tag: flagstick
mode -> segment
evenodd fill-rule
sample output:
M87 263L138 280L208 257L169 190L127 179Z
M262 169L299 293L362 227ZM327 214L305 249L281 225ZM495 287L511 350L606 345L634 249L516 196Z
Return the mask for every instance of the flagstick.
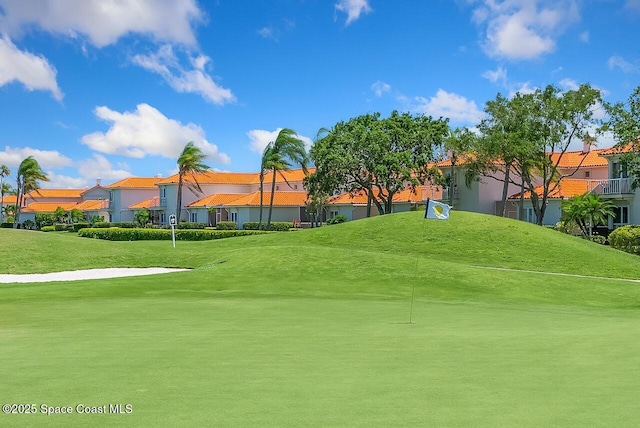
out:
M415 291L415 284L418 279L418 272L419 254L417 254L416 260L415 271L414 269L415 275L412 290L410 306L410 315L409 324L415 324L412 321L413 306ZM427 224L423 221L423 227L421 235L420 244L424 239L424 231ZM425 219L428 209L430 198L427 198L425 209Z

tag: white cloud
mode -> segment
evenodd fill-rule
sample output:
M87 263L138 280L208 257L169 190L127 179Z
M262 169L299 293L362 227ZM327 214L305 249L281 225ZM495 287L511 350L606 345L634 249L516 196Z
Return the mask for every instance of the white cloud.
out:
M566 91L575 90L579 89L579 85L575 80L566 78L567 79L562 79L559 83L560 88Z
M583 42L584 43L588 43L590 39L590 35L589 31L585 31L579 34L579 40Z
M625 73L629 73L640 70L640 68L627 61L620 56L614 55L609 58L608 63L610 69L618 68Z
M29 91L38 90L50 91L56 100L60 101L64 97L57 83L56 78L57 74L56 70L44 57L35 55L18 49L6 35L0 38L0 87L13 82L21 82Z
M187 142L192 141L207 155L210 161L227 164L231 160L225 153L219 153L217 146L206 140L204 130L199 126L192 123L185 125L176 120L168 118L152 106L143 103L138 105L135 111L120 113L105 106L96 107L94 113L100 119L111 124L107 133L96 132L82 136L82 142L95 151L108 154L117 154L134 158L142 158L149 155L177 159L182 150Z
M514 60L524 60L533 59L554 51L556 47L556 37L563 33L566 27L580 18L576 0L505 0L500 2L493 0L482 0L474 3L476 7L473 14L473 20L478 24L486 28L486 39L484 46L486 53L493 57L502 57Z
M391 86L388 84L382 81L376 81L375 83L371 85L371 89L377 97L381 97L384 93L387 93L391 91Z
M45 188L54 188L58 189L71 188L84 188L89 187L90 181L85 178L73 177L68 176L64 175L59 175L52 171L46 171L47 177L50 180L45 182L40 182L40 187Z
M262 154L266 146L271 142L275 141L279 133L283 128L277 128L276 130L272 131L263 130L259 129L252 130L247 132L247 136L249 137L250 141L250 150L257 153ZM306 149L309 150L313 143L311 139L307 137L298 134L297 137L304 142Z
M194 69L189 70L182 66L170 45L165 45L159 48L158 53L147 55L135 55L132 59L133 63L142 67L149 71L159 74L173 89L180 93L195 93L199 94L206 100L215 104L221 105L226 103L235 101L235 97L230 90L222 87L215 83L212 77L205 72L206 64L210 61L209 57L202 55L188 59Z
M275 35L274 30L270 27L264 27L257 31L257 32L261 37L269 39L277 40L277 38Z
M80 35L86 36L94 46L99 48L115 43L118 39L131 33L147 34L157 40L166 41L195 46L196 40L191 24L204 21L204 14L199 8L195 0L123 0L115 1L93 0L31 0L27 2L20 0L0 0L0 8L4 11L0 16L0 32L12 34L18 33L25 26L35 25L49 32L76 38Z
M501 65L494 71L490 70L483 72L482 77L488 80L493 83L500 82L504 84L507 79L507 71Z
M525 94L531 94L535 92L537 88L538 87L533 87L533 89L530 85L530 82L525 82L523 83L519 83L517 87L515 87L510 91L509 96L509 97L513 97L516 93Z
M346 25L348 25L352 22L357 20L363 12L365 14L372 12L373 9L370 6L368 0L339 0L335 5L335 9L342 12L346 13L347 15Z
M414 110L419 113L426 114L435 117L442 117L449 118L452 122L477 123L482 119L484 114L477 106L475 102L457 94L447 92L439 88L435 96L428 99L421 97L415 97L419 104Z
M4 164L11 168L12 167L16 169L24 159L29 156L33 156L43 170L67 167L73 164L72 160L57 151L35 149L30 147L14 148L6 146L4 151L0 151L0 164ZM12 170L12 175L15 173Z
M77 167L78 173L88 181L93 182L99 178L103 180L103 182L114 182L133 175L129 169L115 169L109 160L105 157L99 154L94 154L93 157L77 162Z

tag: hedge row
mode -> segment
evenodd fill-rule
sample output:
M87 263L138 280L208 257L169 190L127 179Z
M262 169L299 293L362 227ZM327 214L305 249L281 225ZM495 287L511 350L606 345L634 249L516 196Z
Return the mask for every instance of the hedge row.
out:
M13 228L13 223L11 222L4 222L0 223L0 228Z
M236 222L230 221L221 221L216 224L216 229L219 230L237 230L238 226Z
M293 222L271 222L270 231L287 231L294 227ZM243 230L258 230L258 226L259 222L243 222ZM262 222L262 230L266 230L266 222Z
M636 254L640 254L640 226L632 225L617 228L609 234L608 239L611 247L630 253Z
M171 231L166 229L157 229L137 228L133 229L121 228L85 228L78 232L79 236L84 237L116 241L157 240L171 240ZM189 229L185 230L175 230L175 236L176 240L187 241L200 241L226 238L238 236L243 236L261 234L266 233L261 231L227 230L204 230Z

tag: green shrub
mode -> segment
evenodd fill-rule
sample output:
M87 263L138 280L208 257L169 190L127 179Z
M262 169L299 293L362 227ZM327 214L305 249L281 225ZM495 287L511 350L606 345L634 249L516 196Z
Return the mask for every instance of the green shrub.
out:
M595 243L602 244L600 245L605 245L607 240L608 239L604 236L598 235L592 235L594 236L587 237L587 239Z
M338 215L333 218L327 220L327 225L331 225L336 224L343 223L347 221L347 217L344 215Z
M43 232L50 232L55 231L55 226L42 226L40 230Z
M205 229L206 225L205 223L197 222L182 222L177 225L177 229Z
M236 222L230 221L222 221L217 223L216 228L218 230L237 230L238 226Z
M131 229L125 228L86 228L79 230L78 236L116 241L156 240L171 240L171 231L166 229L160 229L138 228ZM228 230L208 230L186 229L175 231L176 240L189 241L198 241L218 239L239 236L253 235L267 233L260 231Z
M272 222L270 226L270 231L287 231L294 227L293 222ZM243 222L243 230L258 230L258 226L259 222ZM262 222L262 230L266 230L266 222Z
M14 221L14 217L12 216L7 216L6 221L8 223L9 223L13 225Z
M2 222L4 223L0 223L0 228L12 228L13 226L13 222Z
M617 228L608 237L610 245L614 248L630 253L636 254L640 254L640 226L630 225Z
M41 228L40 229L44 226L50 226L54 224L55 223L55 219L53 214L49 213L36 213L35 216L35 221L37 228Z
M74 232L78 232L81 229L90 227L90 224L88 223L75 223L71 226L73 226L73 230Z
M32 230L36 229L36 223L32 220L25 220L22 225L23 229L28 230Z
M112 227L127 228L135 228L139 226L134 222L118 222L116 223L112 223L111 225Z
M108 228L112 227L111 223L109 222L97 222L91 226L93 227L91 228Z
M67 225L63 223L57 223L53 225L56 232L57 231L63 231L67 230Z

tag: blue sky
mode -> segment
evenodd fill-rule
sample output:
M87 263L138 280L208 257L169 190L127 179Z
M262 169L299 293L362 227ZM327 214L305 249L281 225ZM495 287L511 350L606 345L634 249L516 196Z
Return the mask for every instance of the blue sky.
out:
M484 105L499 92L506 95L554 84L567 90L586 82L604 91L606 101L624 101L640 83L640 51L637 28L640 23L640 0L210 0L0 0L0 162L14 170L23 158L33 154L52 180L42 187L91 187L99 177L106 184L128 176L167 176L175 172L177 155L191 139L209 155L207 162L213 169L231 171L257 171L261 150L283 126L295 129L310 145L319 129L364 113L379 112L386 116L393 110L448 117L452 126L474 126L481 118ZM611 138L601 138L599 146L612 145Z

